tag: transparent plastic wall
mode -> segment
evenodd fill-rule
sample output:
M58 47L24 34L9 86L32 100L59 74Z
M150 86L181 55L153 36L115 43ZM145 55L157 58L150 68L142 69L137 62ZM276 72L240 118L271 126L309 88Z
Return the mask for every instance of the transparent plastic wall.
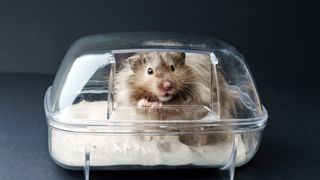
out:
M85 37L74 43L66 55L60 67L53 84L48 90L45 100L45 107L49 129L49 149L51 157L61 166L70 169L84 168L88 180L90 168L97 169L143 169L209 167L221 169L228 179L233 179L235 166L241 165L250 160L258 149L263 129L266 125L267 113L261 104L254 81L242 55L232 47L216 39L207 37L170 33L113 33L115 34L96 35ZM119 100L120 91L129 91L126 86L119 88L121 83L118 75L122 72L123 66L129 58L142 53L170 54L183 53L184 58L198 57L198 63L207 58L208 75L202 76L207 72L200 70L196 75L197 88L206 82L209 89L208 93L198 93L202 96L206 95L210 98L208 103L186 103L162 105L154 108L123 105ZM180 67L170 67L173 71ZM149 116L153 113L158 116ZM143 115L146 111L148 116Z
M99 35L89 36L81 39L74 43L64 59L60 67L54 82L52 93L50 98L52 103L51 110L55 112L59 111L65 107L64 103L59 101L72 96L63 94L68 93L78 94L86 84L94 81L102 82L103 81L109 82L108 72L114 62L113 52L117 50L129 50L134 51L134 49L169 49L194 51L213 52L219 61L217 65L218 75L222 75L228 82L225 86L236 93L242 93L247 98L241 100L244 104L245 108L249 108L251 112L248 111L249 115L241 114L235 117L242 117L246 118L251 116L259 115L262 113L262 109L254 82L243 58L234 48L222 42L212 38L195 36L188 36L172 33L120 33L119 34ZM104 67L107 71L98 73L95 73ZM75 87L76 84L83 87ZM69 105L73 103L69 101ZM224 87L224 84L219 85Z

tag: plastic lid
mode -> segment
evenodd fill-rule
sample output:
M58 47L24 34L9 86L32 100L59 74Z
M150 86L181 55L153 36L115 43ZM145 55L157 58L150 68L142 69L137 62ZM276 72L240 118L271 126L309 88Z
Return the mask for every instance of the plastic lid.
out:
M229 45L211 37L189 35L189 34L137 32L133 33L118 33L94 35L82 38L75 42L68 51L57 73L53 84L47 93L45 103L46 113L49 119L65 124L100 125L138 122L149 123L164 123L190 122L190 120L197 120L192 122L213 124L217 125L228 122L234 125L246 125L252 123L260 127L264 126L267 116L266 110L262 107L254 81L242 55ZM147 100L150 106L145 104L141 105L141 101L136 102L132 91L140 96L135 98ZM136 70L134 63L139 63L142 67ZM147 94L145 98L141 92L145 90ZM131 82L134 73L136 82ZM182 57L183 61L175 60ZM132 60L136 56L139 60ZM181 71L186 71L188 70L189 74ZM129 76L119 80L123 76ZM156 116L151 115L156 112ZM179 99L178 95L183 96ZM124 75L120 73L128 73Z

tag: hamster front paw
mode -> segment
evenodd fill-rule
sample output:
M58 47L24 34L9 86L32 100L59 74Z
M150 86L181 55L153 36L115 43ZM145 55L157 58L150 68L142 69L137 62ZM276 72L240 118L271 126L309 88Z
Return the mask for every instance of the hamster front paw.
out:
M138 103L138 107L146 107L157 108L162 107L162 103L160 102L150 102L146 99L145 98L141 99Z
M138 107L148 107L149 105L149 103L147 99L144 98L142 99L138 102Z
M151 108L158 108L162 107L162 103L160 102L151 102L150 105L151 103Z

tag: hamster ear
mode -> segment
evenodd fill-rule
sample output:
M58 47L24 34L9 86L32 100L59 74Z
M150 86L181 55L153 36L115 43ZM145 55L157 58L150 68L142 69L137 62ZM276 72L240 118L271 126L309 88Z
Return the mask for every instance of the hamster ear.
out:
M186 64L185 63L185 58L186 56L184 52L176 52L178 53L174 53L174 57L173 57L177 64L182 65Z
M145 62L145 59L144 61L140 55L135 55L133 56L132 56L127 59L129 63L130 67L133 72L137 72L137 71L141 65L142 66Z

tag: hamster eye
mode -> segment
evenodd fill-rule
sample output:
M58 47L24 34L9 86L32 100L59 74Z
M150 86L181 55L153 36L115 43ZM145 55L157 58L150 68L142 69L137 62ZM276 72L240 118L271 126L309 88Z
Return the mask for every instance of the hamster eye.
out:
M175 69L173 65L171 65L171 70L174 71Z
M149 75L153 74L153 72L152 68L148 68L148 73Z

